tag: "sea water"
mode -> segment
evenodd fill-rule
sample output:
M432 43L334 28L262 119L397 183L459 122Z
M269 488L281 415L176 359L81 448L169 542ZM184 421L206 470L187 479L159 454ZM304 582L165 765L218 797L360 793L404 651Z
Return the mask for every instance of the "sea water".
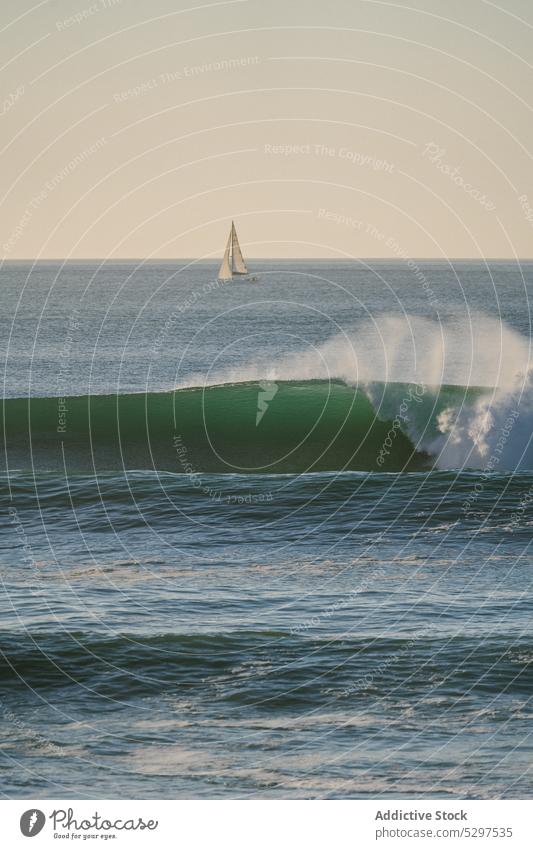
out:
M260 280L219 283L210 263L9 263L0 270L3 397L0 706L3 793L9 797L243 798L530 797L533 660L531 557L533 474L529 299L533 284L532 264L453 262L336 262L332 261L253 262Z

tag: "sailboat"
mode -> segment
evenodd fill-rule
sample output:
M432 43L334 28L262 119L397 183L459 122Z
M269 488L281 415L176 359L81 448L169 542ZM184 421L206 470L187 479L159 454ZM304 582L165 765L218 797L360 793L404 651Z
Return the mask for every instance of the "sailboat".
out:
M234 222L232 221L230 232L227 241L222 262L218 274L218 280L229 280L235 277L242 277L250 281L256 281L258 277L250 276L241 251Z

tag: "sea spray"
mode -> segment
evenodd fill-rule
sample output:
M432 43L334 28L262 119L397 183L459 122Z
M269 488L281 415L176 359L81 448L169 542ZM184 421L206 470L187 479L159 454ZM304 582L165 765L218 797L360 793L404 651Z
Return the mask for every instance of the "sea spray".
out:
M439 469L484 468L497 446L500 432L511 414L514 418L513 434L500 453L499 471L533 467L533 456L530 438L533 427L533 383L528 340L499 320L476 313L469 320L441 322L407 314L402 317L381 314L331 338L316 348L288 355L271 364L269 372L271 381L343 381L346 385L361 389L371 401L378 420L393 422L393 434L406 433L416 450L431 455ZM203 386L261 380L265 366L252 364L241 368L210 373L207 382L204 375L197 374L179 386ZM402 400L401 392L407 383L425 386L428 392L422 410L407 420L398 415ZM455 387L446 405L447 386Z

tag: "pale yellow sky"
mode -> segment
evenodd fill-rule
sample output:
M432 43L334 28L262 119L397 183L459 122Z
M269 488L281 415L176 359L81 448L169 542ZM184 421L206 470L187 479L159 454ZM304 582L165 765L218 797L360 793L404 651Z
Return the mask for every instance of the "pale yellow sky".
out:
M533 7L525 0L494 3L481 0L410 0L409 4L371 0L332 0L328 3L251 0L206 3L165 0L43 0L2 0L0 27L2 77L0 115L1 182L0 247L3 258L168 257L219 256L233 217L247 256L284 257L533 257Z

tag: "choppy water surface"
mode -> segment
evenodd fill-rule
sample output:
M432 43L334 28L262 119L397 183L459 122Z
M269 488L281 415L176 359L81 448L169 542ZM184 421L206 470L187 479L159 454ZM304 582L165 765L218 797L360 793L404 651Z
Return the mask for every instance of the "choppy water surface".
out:
M2 791L7 797L105 797L162 798L531 797L533 662L531 529L533 496L532 401L529 354L532 266L424 263L415 272L401 265L312 262L259 264L260 282L216 285L210 264L5 265L2 270L3 409L0 656Z

